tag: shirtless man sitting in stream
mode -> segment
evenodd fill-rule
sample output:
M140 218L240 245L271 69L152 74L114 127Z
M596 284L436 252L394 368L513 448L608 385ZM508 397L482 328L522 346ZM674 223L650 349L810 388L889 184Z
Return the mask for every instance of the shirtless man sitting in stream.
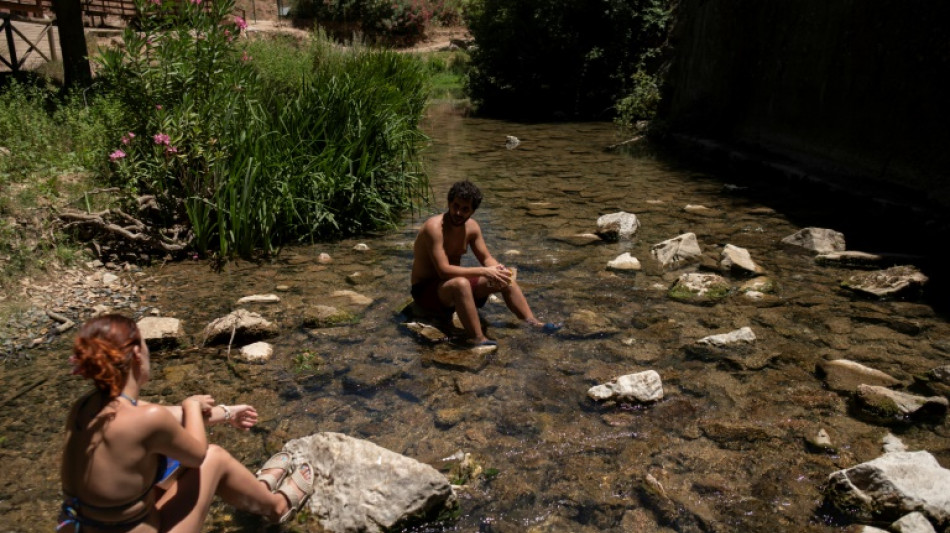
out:
M487 247L478 223L471 218L483 199L480 189L467 180L454 183L448 193L448 212L428 218L420 230L414 244L414 258L411 276L412 296L417 304L429 311L446 314L456 311L468 337L468 343L475 346L498 344L484 335L477 311L492 293L501 293L507 306L519 319L546 332L553 332L560 328L559 324L543 323L534 316L512 272L492 257ZM464 267L460 265L462 257L470 246L481 267Z

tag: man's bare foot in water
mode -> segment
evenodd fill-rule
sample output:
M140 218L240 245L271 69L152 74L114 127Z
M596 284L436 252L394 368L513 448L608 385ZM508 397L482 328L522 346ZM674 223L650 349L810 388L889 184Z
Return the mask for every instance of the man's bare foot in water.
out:
M549 334L554 333L563 328L563 323L548 322L546 323L540 321L536 319L532 320L525 320L530 326L543 333Z

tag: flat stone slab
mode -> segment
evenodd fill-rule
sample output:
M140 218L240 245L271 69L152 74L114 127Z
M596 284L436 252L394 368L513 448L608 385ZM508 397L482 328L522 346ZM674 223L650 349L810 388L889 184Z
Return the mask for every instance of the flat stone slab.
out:
M255 303L278 303L281 301L280 297L275 294L254 294L256 295L251 295L240 298L237 302L238 305L248 304Z
M842 286L856 292L878 297L892 296L910 289L920 288L928 281L928 277L921 273L915 266L903 265L877 271L856 274L842 282Z
M687 262L697 261L702 254L696 235L693 233L686 233L656 244L651 247L651 255L664 267L674 267Z
M278 327L258 314L242 309L238 309L227 315L211 322L203 331L204 345L210 345L229 342L233 338L236 343L250 342L277 335L279 331Z
M445 345L435 348L429 353L423 355L423 361L435 365L452 370L471 372L478 372L487 366L491 359L491 355L497 350L497 346L484 346L469 348L453 347Z
M416 321L401 324L417 336L420 340L431 343L440 343L448 340L448 336L441 330L431 325Z
M140 333L150 349L158 349L165 347L176 346L180 344L185 335L182 323L179 319L167 317L145 317L137 322Z
M819 377L823 377L829 389L844 392L855 392L859 386L863 384L890 387L901 383L897 379L881 371L865 366L853 361L844 359L826 361L819 361L816 370Z
M371 442L354 438L338 433L326 432L291 440L283 448L293 456L293 465L308 463L313 467L315 492L307 504L310 512L324 530L333 533L382 533L415 517L438 513L440 509L447 509L455 505L455 496L448 479L431 466L379 446Z
M831 229L812 227L808 227L782 239L783 243L801 247L821 253L825 253L840 252L846 250L846 244L844 234Z

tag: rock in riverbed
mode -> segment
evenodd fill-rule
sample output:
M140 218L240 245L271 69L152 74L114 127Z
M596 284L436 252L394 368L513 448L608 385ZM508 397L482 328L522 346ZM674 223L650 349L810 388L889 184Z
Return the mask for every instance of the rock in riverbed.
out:
M355 439L342 434L326 432L288 441L284 449L292 454L294 465L308 463L313 467L315 476L314 486L315 492L308 502L309 509L325 531L335 533L373 533L385 531L412 518L421 516L457 505L449 480L432 467L364 440Z
M597 235L606 241L611 242L628 239L635 235L640 227L640 223L635 214L633 214L621 211L621 212L604 215L598 218L597 223Z
M913 266L906 265L893 267L883 270L857 274L842 282L843 286L856 292L879 297L891 296L912 289L920 289L929 279Z
M208 324L204 330L203 335L205 345L210 345L230 342L233 334L234 341L239 343L254 341L277 335L279 330L277 326L260 315L243 309L237 309L231 313Z
M808 227L782 239L783 243L799 246L807 249L821 253L828 253L844 251L846 248L845 238L843 234L834 230L824 228Z
M697 261L702 254L698 241L694 233L686 233L651 246L651 255L665 268L669 268L676 267L684 263Z
M185 336L185 332L179 319L166 317L145 317L138 321L137 325L143 338L150 349L157 349L168 346L177 346Z
M846 359L828 360L817 363L816 372L819 376L824 378L829 389L844 392L855 392L860 384L875 385L889 387L899 384L899 380L883 372Z
M653 402L663 399L662 383L659 375L654 369L642 372L620 376L604 384L591 387L588 391L588 396L595 400L602 401L607 400L645 402Z

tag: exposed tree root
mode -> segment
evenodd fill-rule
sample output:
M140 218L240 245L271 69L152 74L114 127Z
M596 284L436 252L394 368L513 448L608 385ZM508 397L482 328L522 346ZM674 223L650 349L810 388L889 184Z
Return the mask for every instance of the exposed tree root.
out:
M189 246L191 238L190 232L183 226L177 225L171 228L157 228L149 225L118 208L114 208L96 212L89 212L73 209L65 209L57 213L58 217L64 224L64 229L80 227L92 229L97 232L122 241L134 246L144 246L150 249L166 252L179 252L185 250ZM139 199L140 206L147 207L155 199L151 197L144 197Z

